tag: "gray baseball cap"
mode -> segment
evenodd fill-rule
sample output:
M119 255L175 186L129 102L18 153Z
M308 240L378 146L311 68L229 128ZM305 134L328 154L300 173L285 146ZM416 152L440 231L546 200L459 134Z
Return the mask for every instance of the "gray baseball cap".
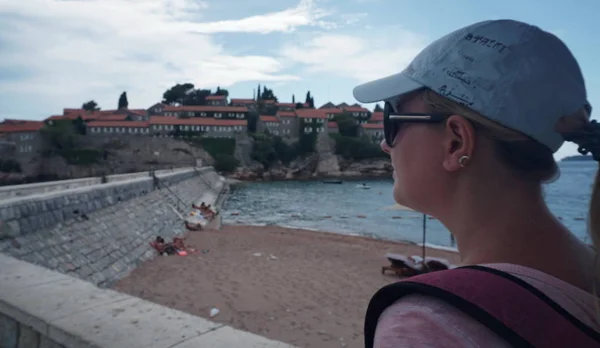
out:
M550 148L555 153L565 140L554 128L561 117L573 114L585 107L591 114L591 106L587 100L585 83L578 63L564 43L554 35L528 24L512 20L491 20L476 23L457 30L435 41L420 52L402 72L357 86L352 93L359 102L369 103L387 100L423 88L428 88L451 100L455 101L502 125L525 134Z

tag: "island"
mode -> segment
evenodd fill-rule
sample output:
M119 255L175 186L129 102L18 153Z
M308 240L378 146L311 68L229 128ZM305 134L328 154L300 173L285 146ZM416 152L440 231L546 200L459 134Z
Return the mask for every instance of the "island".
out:
M569 156L562 159L561 161L593 161L593 157L590 155L575 155L573 156Z

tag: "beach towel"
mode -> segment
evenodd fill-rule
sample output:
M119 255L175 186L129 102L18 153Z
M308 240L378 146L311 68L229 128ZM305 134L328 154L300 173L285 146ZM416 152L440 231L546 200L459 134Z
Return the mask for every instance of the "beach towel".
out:
M375 294L369 304L365 320L364 332L366 348L373 348L376 327L380 316L386 308L404 296L411 294L419 294L435 297L455 307L484 325L514 347L600 347L600 333L576 318L543 293L526 282L510 274L491 268L480 266L466 266L453 269L429 273L412 277L384 287Z

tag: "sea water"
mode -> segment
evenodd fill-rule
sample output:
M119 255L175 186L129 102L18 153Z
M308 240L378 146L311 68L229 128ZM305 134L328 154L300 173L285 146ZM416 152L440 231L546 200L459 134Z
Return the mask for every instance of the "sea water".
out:
M326 184L321 181L295 181L247 183L234 187L223 208L222 215L224 224L259 225L272 225L366 236L381 239L421 243L423 238L423 215L412 211L390 210L385 208L394 204L392 194L393 180L383 179L352 181L345 181L341 184ZM563 162L559 164L561 175L557 180L544 186L546 200L553 213L575 234L582 240L588 241L586 229L586 217L593 180L598 166L595 162ZM447 229L438 220L427 218L425 222L427 245L453 248L453 242ZM363 183L371 189L357 188Z

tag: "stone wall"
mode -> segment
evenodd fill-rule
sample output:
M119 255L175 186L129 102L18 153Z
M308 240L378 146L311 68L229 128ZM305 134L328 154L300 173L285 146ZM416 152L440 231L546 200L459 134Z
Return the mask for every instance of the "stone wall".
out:
M198 317L108 289L101 289L87 282L0 254L0 339L0 348L146 348L241 347L285 348L291 346Z
M158 234L167 239L185 233L182 216L188 212L193 202L204 201L213 205L224 185L223 179L210 167L200 169L159 176L160 189L155 189L153 179L149 177L70 190L9 200L0 204L0 216L4 223L3 239L0 239L0 251L26 261L89 281L100 286L109 286L117 280L125 276L142 262L156 256L149 244Z
M77 138L78 146L82 148L88 148L100 150L106 150L107 156L97 164L88 166L70 165L61 156L41 157L39 161L40 165L35 173L26 173L31 175L41 174L46 175L56 175L62 178L77 178L99 176L106 174L117 174L138 172L152 170L194 166L199 159L206 165L212 165L214 161L210 155L201 148L191 145L185 141L176 139L145 136L107 136L102 137L88 136L81 136Z

